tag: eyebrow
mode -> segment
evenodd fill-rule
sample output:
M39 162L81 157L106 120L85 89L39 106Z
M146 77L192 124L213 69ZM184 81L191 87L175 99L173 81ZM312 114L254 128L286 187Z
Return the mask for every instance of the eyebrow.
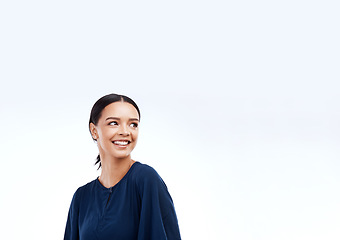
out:
M109 117L105 119L107 120L105 121L110 120L120 120L120 118L116 117ZM135 118L129 118L129 121L138 121L139 123L139 119Z

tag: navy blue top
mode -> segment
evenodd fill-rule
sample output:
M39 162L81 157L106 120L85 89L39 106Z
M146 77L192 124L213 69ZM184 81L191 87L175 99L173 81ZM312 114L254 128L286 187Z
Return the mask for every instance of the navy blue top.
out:
M96 179L77 189L73 197L69 211L65 232L64 240L166 240L164 239L173 240L181 239L176 215L172 199L163 180L153 168L145 164L139 162L135 162L123 178L114 186L110 188L105 187Z

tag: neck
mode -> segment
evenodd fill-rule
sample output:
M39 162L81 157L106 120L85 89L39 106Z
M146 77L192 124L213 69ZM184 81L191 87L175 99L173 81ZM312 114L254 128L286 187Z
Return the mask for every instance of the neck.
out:
M101 165L102 169L100 177L98 178L102 185L108 188L112 187L118 183L125 175L129 170L132 165L135 161L131 159L130 155L129 157L122 159L113 159L101 158Z

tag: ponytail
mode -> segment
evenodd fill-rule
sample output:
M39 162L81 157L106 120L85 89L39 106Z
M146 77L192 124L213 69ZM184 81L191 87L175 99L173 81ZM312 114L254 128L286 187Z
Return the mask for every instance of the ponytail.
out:
M97 169L98 171L101 167L101 161L99 153L96 159L96 161L94 165L95 165L99 163L98 169Z

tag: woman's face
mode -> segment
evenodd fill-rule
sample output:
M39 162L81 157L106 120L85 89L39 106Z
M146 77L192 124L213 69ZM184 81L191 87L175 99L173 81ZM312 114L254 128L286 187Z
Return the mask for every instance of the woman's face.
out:
M104 108L96 126L91 122L90 127L93 138L97 141L97 143L101 157L107 158L105 157L120 159L130 157L130 154L135 147L137 142L138 134L138 130L139 118L138 113L134 106L126 102L115 102L108 105Z

